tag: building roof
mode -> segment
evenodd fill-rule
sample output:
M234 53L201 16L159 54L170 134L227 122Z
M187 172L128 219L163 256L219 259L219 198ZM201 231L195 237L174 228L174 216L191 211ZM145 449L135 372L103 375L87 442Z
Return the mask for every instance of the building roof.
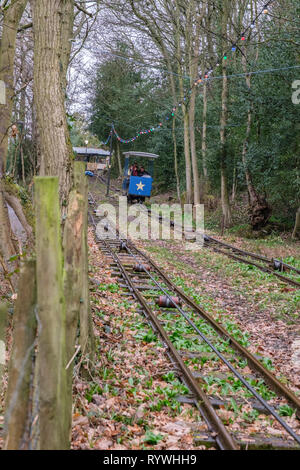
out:
M101 149L90 148L84 147L73 147L73 151L78 155L82 155L84 156L89 155L89 156L93 155L94 156L103 157L103 158L110 155L110 151L105 150Z

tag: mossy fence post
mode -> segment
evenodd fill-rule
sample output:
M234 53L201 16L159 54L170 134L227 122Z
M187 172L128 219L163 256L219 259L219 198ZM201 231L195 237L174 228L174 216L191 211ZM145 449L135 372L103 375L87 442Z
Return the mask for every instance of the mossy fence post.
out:
M35 177L36 230L37 282L37 298L39 323L38 346L38 369L40 450L48 449L53 450L69 448L68 422L67 413L68 408L67 389L66 356L66 312L63 279L63 261L61 231L61 218L59 202L58 177Z
M81 177L84 175L84 171L82 163L76 162L75 165L75 170L74 174L75 182L83 195L85 205L84 210L84 218L83 233L82 246L83 260L82 273L83 283L82 294L80 304L80 341L82 353L85 353L88 358L93 360L95 349L95 344L93 331L92 318L90 306L89 277L88 273L89 271L88 243L87 239L88 233L88 188L87 179Z
M36 244L37 266L37 298L39 321L38 362L40 449L67 449L70 444L72 417L72 385L76 337L79 331L79 342L82 355L89 359L93 359L94 341L89 296L88 268L87 221L87 184L83 162L74 162L74 184L69 196L68 212L64 227L63 244L61 238L61 217L59 203L58 178L52 177L35 177L36 211Z
M61 212L59 204L59 186L57 177L35 177L36 254L36 261L32 259L22 263L17 302L14 315L13 343L9 371L9 380L6 399L5 442L5 449L28 448L46 450L61 450L70 448L72 417L72 384L74 365L74 358L80 347L84 359L92 360L94 344L89 298L87 228L87 183L84 172L84 164L75 161L74 170L74 185L69 197L68 213L65 223L63 241L61 235ZM2 346L2 357L5 353L5 333L6 311L0 304L0 339ZM36 351L36 359L34 365L31 357ZM1 373L5 365L1 363ZM75 345L77 336L79 345Z
M1 302L0 307L0 393L2 393L3 379L3 375L5 367L6 345L5 335L6 335L7 310L7 305Z
M70 193L69 198L68 212L65 224L63 241L64 257L64 289L66 305L66 313L67 337L66 342L67 364L67 380L68 398L69 402L68 407L69 430L71 431L72 403L72 383L76 336L79 328L79 344L82 354L89 355L93 353L93 333L91 327L91 320L89 300L88 277L87 266L88 266L87 237L87 182L85 174L85 166L84 162L74 162L74 186Z

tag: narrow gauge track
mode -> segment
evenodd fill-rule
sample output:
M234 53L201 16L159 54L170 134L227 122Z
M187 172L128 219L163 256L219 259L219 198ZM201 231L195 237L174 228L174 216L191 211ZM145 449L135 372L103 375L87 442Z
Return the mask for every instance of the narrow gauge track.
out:
M246 251L212 237L206 234L203 234L204 247L211 249L216 252L224 255L239 262L256 267L262 271L276 276L282 281L300 289L300 282L295 279L280 274L280 272L288 272L293 275L300 276L300 269L275 258L270 259L264 256ZM176 225L171 220L170 224L176 231ZM163 219L160 215L159 218L160 222L163 223ZM149 215L151 215L151 209L147 209ZM195 230L191 230L191 235Z
M226 369L230 371L227 377L228 383L243 385L246 389L248 394L246 400L240 404L249 404L249 393L254 399L253 406L260 405L260 413L272 415L275 419L296 442L299 446L300 438L286 422L281 418L273 406L258 393L256 386L262 378L277 395L276 410L284 397L300 416L300 400L270 372L248 351L244 348L221 326L170 280L160 268L148 257L134 246L129 240L125 240L120 237L116 239L109 238L96 241L103 252L111 261L111 266L115 270L112 274L118 278L120 287L128 290L128 294L137 300L141 307L141 312L158 335L170 358L180 373L181 378L191 391L196 405L200 411L216 444L219 449L239 449L236 438L230 434L215 410L213 404L214 397L207 395L204 390L207 378L214 379L214 374L209 370L207 376L203 375L203 363L197 375L192 365L191 356L200 357L204 350L206 355L211 355L211 360L206 361L211 365L218 366L217 371ZM176 346L176 322L183 319L186 323L185 332L183 336L192 347L188 351ZM248 365L255 374L254 380L243 374L239 365L242 359L246 360ZM159 307L157 299L163 295L166 308ZM95 229L96 224L93 216L90 212L89 217ZM91 196L90 204L94 205L95 201ZM108 237L111 227L108 227ZM194 335L191 340L191 331Z
M300 269L299 269L280 260L274 258L270 259L264 256L246 251L216 239L207 235L204 235L204 246L210 248L214 251L225 255L233 259L246 264L254 266L264 272L275 275L277 277L282 281L290 284L300 289L300 282L294 279L285 276L279 273L282 272L289 272L292 274L300 275Z
M208 248L216 252L224 255L239 262L252 266L254 266L263 272L274 275L282 281L300 289L300 282L294 278L283 275L282 272L287 272L298 277L300 276L300 269L293 266L281 260L274 258L271 259L262 255L246 251L226 243L204 233L203 237L204 239L204 247ZM102 183L106 183L104 176L96 176ZM177 226L171 220L171 225L175 231ZM120 192L120 189L112 185L113 190ZM163 223L163 218L159 216L160 223ZM151 215L151 209L147 209L149 215Z

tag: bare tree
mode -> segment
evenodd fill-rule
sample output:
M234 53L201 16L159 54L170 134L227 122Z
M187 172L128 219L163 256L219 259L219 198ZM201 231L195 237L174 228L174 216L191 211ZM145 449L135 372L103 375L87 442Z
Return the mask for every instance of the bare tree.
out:
M220 161L221 183L221 199L223 219L224 227L228 227L231 223L231 211L228 192L227 181L227 163L226 134L226 129L228 114L228 82L226 64L226 60L223 56L222 61L222 70L223 74L222 85L221 110L220 121ZM223 3L223 10L221 22L222 32L222 53L225 54L226 43L223 39L227 32L227 27L229 15L229 1L225 0Z
M6 260L18 250L12 239L12 232L8 215L8 211L5 199L5 188L3 183L5 174L8 143L8 138L11 131L11 119L13 106L14 86L14 65L16 41L18 27L28 0L13 0L9 3L5 2L1 4L3 17L2 28L2 34L0 48L0 80L4 82L6 94L4 103L0 104L0 251Z

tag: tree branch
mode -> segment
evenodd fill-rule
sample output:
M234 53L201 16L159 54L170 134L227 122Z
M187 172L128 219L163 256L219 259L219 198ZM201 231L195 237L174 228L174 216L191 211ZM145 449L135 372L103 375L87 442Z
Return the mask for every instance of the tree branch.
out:
M33 25L33 23L31 22L27 24L19 27L17 31L20 32L21 32L32 27Z
M74 4L78 10L79 10L85 14L91 17L92 18L93 18L93 14L92 14L86 10L82 7L81 6L81 5L76 2L74 2Z

